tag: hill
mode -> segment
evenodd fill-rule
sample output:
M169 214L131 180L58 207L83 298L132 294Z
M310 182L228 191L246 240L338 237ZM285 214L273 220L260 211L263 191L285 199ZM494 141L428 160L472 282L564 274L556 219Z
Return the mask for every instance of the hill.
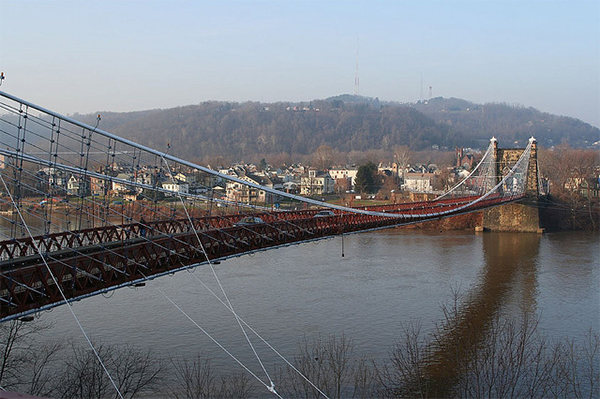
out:
M465 134L468 138L481 139L481 134L493 135L509 144L517 142L521 145L531 136L535 137L540 145L547 147L568 143L572 147L586 148L591 146L600 139L600 130L575 118L554 115L542 112L530 107L518 106L501 103L476 104L463 100L454 98L446 99L440 97L415 104L414 108L428 116L438 123L450 126L456 131Z
M258 158L284 154L293 159L309 156L324 144L341 153L376 151L391 152L395 146L407 145L414 151L436 148L452 150L456 147L485 147L492 136L496 136L504 147L523 145L532 134L542 146L550 146L566 142L575 147L586 147L600 139L599 129L575 119L542 113L532 108L517 107L504 104L474 104L464 100L437 98L412 104L382 102L377 99L347 95L303 103L265 103L251 102L241 103L209 101L196 105L128 113L103 113L100 128L148 146L164 150L169 142L173 154L187 159L206 162L208 158L218 155L233 161L254 161ZM75 118L95 125L95 115L76 115Z

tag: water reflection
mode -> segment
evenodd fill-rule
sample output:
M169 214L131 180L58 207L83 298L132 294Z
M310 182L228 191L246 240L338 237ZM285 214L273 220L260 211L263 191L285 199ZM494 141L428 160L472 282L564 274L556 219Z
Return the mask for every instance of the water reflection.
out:
M505 307L515 305L519 307L510 312L513 316L520 313L524 315L535 313L536 301L536 265L540 243L540 234L519 234L485 233L483 237L484 264L479 280L479 284L469 293L467 298L462 304L456 303L456 308L450 307L446 309L442 335L431 350L428 364L424 370L425 378L430 385L434 397L447 396L453 384L459 377L459 367L475 355L479 346L491 344L486 341L492 332L493 320Z
M400 324L414 320L422 320L423 332L429 334L443 317L438 304L451 302L450 287L458 287L465 296L457 310L460 316L441 337L442 344L431 348L432 359L446 368L430 366L427 370L431 378L457 378L460 371L454 366L467 363L478 349L489 341L495 316L499 314L517 317L521 314L543 315L540 331L555 339L574 336L592 324L598 332L600 295L598 290L600 249L597 244L597 235L565 233L539 236L534 234L453 232L448 233L387 230L345 237L346 257L340 257L341 242L339 238L289 247L228 260L216 269L238 313L289 359L293 359L299 340L332 334L345 334L356 342L356 355L373 357L379 364L389 359L389 350L398 338ZM159 287L213 334L227 348L233 349L238 358L260 370L233 317L186 272L150 281L144 289L123 289L115 291L110 299L99 296L74 303L74 309L88 332L96 339L114 343L143 345L165 359L174 356L189 357L201 350L210 358L215 372L230 373L237 365L208 339L191 326L155 288ZM56 323L45 340L74 338L82 347L86 345L72 316L65 306L42 314L45 321ZM208 283L214 280L209 268L198 268L194 274ZM266 364L279 364L282 360L269 353L261 352ZM459 345L468 345L469 351L458 352ZM476 338L467 340L469 328Z

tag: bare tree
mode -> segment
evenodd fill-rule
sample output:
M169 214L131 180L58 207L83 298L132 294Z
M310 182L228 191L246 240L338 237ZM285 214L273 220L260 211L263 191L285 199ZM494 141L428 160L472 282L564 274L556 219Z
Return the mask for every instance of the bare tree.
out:
M145 351L130 344L116 348L113 352L113 356L109 358L111 373L121 393L125 397L133 397L145 390L151 390L159 385L162 380L160 376L163 368L161 359L157 358L150 350Z
M105 376L104 370L92 351L77 346L71 341L70 346L72 353L63 360L62 373L56 383L56 388L57 396L61 398L102 398L108 395L110 389L112 389L110 382ZM101 345L95 345L96 349L101 359L109 356L109 348Z
M216 391L216 380L210 366L210 360L202 357L199 353L194 360L180 359L171 359L171 363L173 367L174 386L172 392L175 398L185 398L196 399L209 398L211 393Z
M297 372L288 366L286 384L282 390L286 396L308 398L317 398L322 397L321 391L331 398L372 397L373 371L365 359L357 359L353 357L354 345L353 341L344 335L337 337L332 334L329 338L325 339L320 336L309 342L306 336L299 344L299 352L294 358L294 367L299 371Z
M460 308L455 301L455 306L444 308L445 320L428 337L422 337L419 324L411 324L403 330L403 337L395 346L390 357L390 362L377 370L383 389L380 396L397 397L598 397L600 372L598 366L600 355L600 339L597 334L589 333L584 345L578 345L572 340L551 343L539 334L538 328L539 320L528 313L517 319L496 315L486 326L487 333L483 339L468 328L460 331L460 339L449 340L445 338L457 319L461 318Z
M353 373L354 385L353 398L365 399L372 398L379 389L378 381L376 377L376 370L373 364L373 361L365 357L360 357L354 364Z
M213 397L218 398L227 398L248 399L254 397L256 389L247 374L235 374L222 377L220 388Z
M255 389L251 382L246 374L237 374L218 377L211 367L210 360L199 353L194 360L186 359L171 359L171 363L173 367L173 382L171 390L171 394L176 398L202 399L215 398L237 398L241 399L253 397Z
M29 380L23 390L31 395L44 396L52 397L54 393L53 384L55 377L55 373L63 346L61 343L49 343L39 345L36 350L31 352L28 361L28 368Z
M18 383L18 375L25 362L23 355L20 354L17 346L20 340L28 334L25 329L25 325L19 321L15 320L6 323L0 324L0 348L2 351L2 357L0 367L0 386L7 388L11 388Z
M50 324L43 323L37 320L32 322L25 322L18 320L0 323L0 385L6 389L18 388L23 389L29 388L34 394L45 392L47 381L46 371L48 366L60 349L60 345L55 344L39 345L35 339L37 335L50 328Z
M540 150L538 156L540 167L540 173L549 180L551 199L554 204L553 212L558 213L562 206L567 211L558 217L554 215L555 219L560 219L562 228L581 228L589 225L595 231L598 227L598 218L600 214L600 202L594 192L600 164L600 156L596 150L573 149L566 145L561 145L549 150Z
M276 167L288 166L292 164L293 160L290 154L289 153L281 152L282 153L275 154L270 156L270 164L274 165Z
M405 146L394 146L394 161L397 165L399 174L399 177L404 178L404 171L409 165L412 154L411 150L408 146L404 145Z
M459 396L517 397L528 396L538 396L550 369L544 364L546 360L545 353L547 349L547 342L536 335L538 321L526 315L518 322L512 319L494 319L489 329L491 331L484 343L477 350L475 355L467 358L460 366L460 377L454 390Z
M333 159L333 150L330 146L326 145L322 145L317 148L313 154L312 161L314 166L321 170L325 170L330 167Z
M395 345L390 354L390 358L391 364L385 364L377 370L377 376L382 388L380 395L388 397L401 397L405 396L420 397L428 397L428 382L424 373L425 360L427 357L427 348L430 343L430 339L423 338L420 322L413 321L402 327L401 334L401 338Z
M121 346L101 344L94 344L95 349L122 396L130 399L144 390L150 391L158 386L160 373L162 369L161 360L157 358L149 351L145 352L130 345ZM79 347L71 342L71 354L64 358L61 376L56 382L55 392L62 398L94 398L119 397L104 368L94 353L91 349Z
M590 330L586 333L585 342L581 345L577 345L574 340L568 339L561 343L560 347L561 357L559 364L558 372L553 376L555 385L559 383L565 387L561 390L568 396L581 398L586 397L600 397L600 336Z
M381 188L377 194L380 199L388 199L392 196L391 193L397 191L399 187L397 178L394 176L390 176L384 175L382 177L383 183Z

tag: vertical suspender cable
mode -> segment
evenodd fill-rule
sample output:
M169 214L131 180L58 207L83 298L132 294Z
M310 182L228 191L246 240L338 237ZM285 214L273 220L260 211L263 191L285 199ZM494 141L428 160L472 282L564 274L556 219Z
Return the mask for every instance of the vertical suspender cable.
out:
M100 364L120 398L124 399L124 398L111 375L105 365L84 329L73 309L72 306L68 300L54 274L48 264L37 243L34 239L21 213L20 209L16 207L18 215L32 240L32 242L45 265L53 281L60 293L65 303L69 309L77 324ZM8 190L5 180L0 172L0 178L4 186L14 205L16 206L16 204L13 197Z

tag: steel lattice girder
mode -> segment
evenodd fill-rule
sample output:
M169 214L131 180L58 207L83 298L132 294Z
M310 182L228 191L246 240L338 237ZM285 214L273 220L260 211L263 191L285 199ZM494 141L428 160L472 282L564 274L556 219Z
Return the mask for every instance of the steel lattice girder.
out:
M77 236L51 235L48 244L42 248L58 248L44 253L43 257L38 254L28 255L17 260L0 262L0 318L64 301L63 294L69 300L148 278L187 266L203 263L211 260L282 245L364 230L374 229L432 219L426 215L434 209L457 208L464 202L446 202L435 204L410 204L414 217L409 219L391 218L354 213L321 218L306 217L314 212L285 213L286 220L265 213L260 215L270 222L248 226L237 226L208 230L185 229L185 223L154 223L151 237L139 237L139 225L126 228L101 228ZM26 252L23 248L32 246L32 240L23 239L18 241L0 243L0 249L6 254ZM461 209L456 213L464 213L507 202L493 198L481 201L470 210ZM193 225L202 228L225 221L230 224L241 216L207 220ZM94 243L65 249L68 244L78 244L86 241ZM408 208L401 204L393 208L385 205L384 209ZM167 234L158 229L177 232ZM58 281L61 289L57 288L54 278ZM97 243L103 239L110 240L104 243Z

